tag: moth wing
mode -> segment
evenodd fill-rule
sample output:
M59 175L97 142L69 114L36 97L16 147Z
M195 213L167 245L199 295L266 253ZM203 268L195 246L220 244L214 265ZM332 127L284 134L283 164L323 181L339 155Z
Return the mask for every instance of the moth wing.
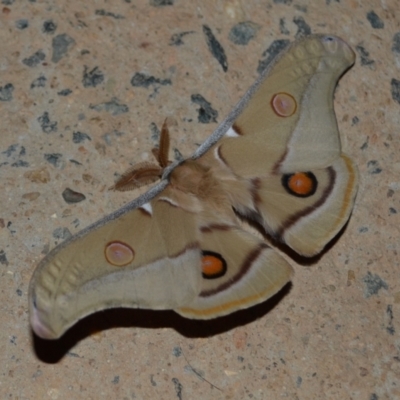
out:
M80 319L96 311L114 307L122 307L160 309L173 309L188 303L199 294L201 281L201 252L198 240L198 229L194 214L172 204L165 199L169 192L168 188L152 200L115 218L111 215L94 226L89 227L57 247L42 260L35 271L30 284L30 312L32 329L40 336L46 338L58 338L71 326Z
M338 79L354 62L354 53L346 43L339 38L331 36L313 35L296 42L279 56L274 63L247 96L248 97L233 124L211 151L203 156L206 162L215 163L220 167L221 179L230 174L247 182L252 197L245 202L237 197L233 202L236 209L246 215L255 216L270 234L286 243L297 252L305 256L312 256L320 252L323 248L338 232L349 218L354 202L358 184L357 169L351 159L341 152L340 138L333 106L333 94ZM296 181L300 184L299 193L289 187L289 179L300 172L307 174L311 180L311 185L307 190L302 187L302 178Z
M229 167L240 176L246 178L264 175L268 172L278 171L284 173L329 167L340 156L341 150L339 133L333 105L334 89L339 78L354 62L355 54L345 42L334 36L312 35L296 42L278 56L273 64L267 69L258 82L244 98L243 108L237 111L238 115L221 142L219 152L221 158L229 160Z
M211 224L200 229L202 233L200 241L203 257L203 276L201 283L201 292L188 304L175 310L179 314L186 317L196 319L208 319L226 315L235 311L246 308L262 302L276 294L291 278L293 270L289 263L273 249L267 245L264 241L236 226L220 224ZM221 269L226 272L222 274L218 273ZM207 268L211 268L208 273L204 273Z
M261 179L256 182L253 193L254 203L258 219L272 236L285 243L301 255L309 257L318 254L325 246L342 228L350 216L356 196L358 176L357 169L351 159L343 154L327 168L306 171L308 173L280 174ZM305 182L305 193L296 192L296 180L299 187ZM293 189L289 184L293 180Z

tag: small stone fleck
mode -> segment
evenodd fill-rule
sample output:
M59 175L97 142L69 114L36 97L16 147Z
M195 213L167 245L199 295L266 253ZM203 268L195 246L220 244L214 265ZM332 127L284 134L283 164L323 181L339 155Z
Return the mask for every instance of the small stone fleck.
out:
M383 29L384 27L384 23L376 13L373 10L367 13L367 18L371 25L373 29Z
M392 99L396 102L400 104L400 80L393 78L391 81L391 91Z
M294 24L298 26L297 27L298 29L296 34L295 37L298 38L306 36L311 35L312 32L310 27L305 21L303 17L294 17L293 20Z
M68 228L63 227L59 227L54 230L52 235L54 239L63 240L67 239L72 236L72 235Z
M159 141L160 135L160 131L156 124L157 123L151 122L153 123L150 123L149 127L151 134L151 136L152 140L158 143Z
M150 5L154 7L160 7L172 5L174 4L174 0L150 0Z
M282 34L289 35L290 33L291 32L287 29L286 25L286 21L285 18L280 18L279 25L280 31Z
M152 85L156 84L163 85L171 85L172 83L170 79L164 79L162 80L146 74L142 73L137 73L132 77L131 81L131 85L135 87L143 87L147 88Z
M75 44L75 40L73 38L66 34L59 34L53 38L52 43L53 54L52 55L52 62L56 63L60 61L67 53L70 47Z
M246 22L241 22L233 26L229 34L229 39L234 43L240 45L247 45L249 41L255 37L260 27L259 25L251 21L244 21Z
M393 306L390 304L389 304L386 309L386 313L388 322L386 328L387 333L391 334L389 335L394 335L395 333L395 329L393 323L394 316L393 313Z
M67 96L72 93L72 90L70 89L64 89L56 93L59 95L62 96Z
M179 346L175 347L174 346L172 353L175 357L180 357L182 354L182 348Z
M397 32L393 37L393 42L391 50L395 53L399 53L400 55L400 32Z
M43 168L39 169L25 172L24 175L25 178L34 183L46 183L50 181L50 175L46 168Z
M376 295L382 288L388 290L388 286L386 282L381 279L377 274L372 275L372 273L371 272L367 272L367 274L363 279L365 286L364 294L366 298L368 298L373 295Z
M352 284L355 280L355 272L352 270L348 270L347 279L347 286L351 286Z
M188 31L184 32L178 33L172 35L170 39L169 45L172 46L179 46L184 44L183 37L189 34L194 33L194 31Z
M42 87L46 87L45 86L47 79L44 75L41 75L33 81L32 82L30 86L31 89Z
M99 112L104 110L105 111L115 116L123 114L129 112L129 107L125 104L123 104L119 103L118 99L113 98L110 101L93 105L89 105L89 109L93 109Z
M38 192L28 192L30 193L26 193L22 195L22 198L27 200L32 201L36 200L40 195L40 193Z
M86 66L85 65L83 76L82 83L84 87L95 87L102 83L104 80L104 75L99 69L96 65L92 70L88 71L88 67Z
M371 160L367 162L368 172L371 174L378 174L382 172L382 170L379 165L379 162L376 160Z
M49 34L53 34L55 31L57 27L56 23L52 20L48 20L44 21L42 29L43 32Z
M205 36L207 45L212 55L214 56L221 66L225 73L228 69L228 63L226 55L224 50L222 46L215 36L214 35L212 31L207 25L203 25L203 32Z
M41 50L39 50L36 52L31 56L23 59L22 62L24 64L29 67L34 67L40 64L45 58L46 57L44 52Z
M182 385L177 378L172 378L172 382L174 383L176 394L179 400L182 400L182 393L183 387Z
M0 86L0 101L10 101L13 99L13 95L12 94L14 90L14 88L13 84L9 83L3 86Z
M198 122L203 123L217 122L218 112L218 111L212 108L211 103L208 102L202 95L198 94L193 94L191 97L191 101L201 107L198 110Z
M117 14L107 11L103 9L99 9L95 10L95 15L110 17L114 18L115 19L123 19L125 18L123 15Z
M85 141L86 140L92 141L90 140L92 140L90 136L87 134L79 131L75 131L74 133L73 131L73 142L77 144Z
M77 203L85 200L86 198L86 196L81 193L71 190L73 189L67 188L62 192L62 196L66 203L71 204Z
M69 351L67 354L69 356L73 357L80 358L79 354Z
M173 150L174 154L174 159L177 161L183 161L184 159L184 158L182 154L179 150L178 148L174 148Z
M16 28L22 30L26 29L29 25L29 21L26 19L19 19L21 20L17 20L15 24Z
M62 154L58 153L46 153L48 154L44 154L44 156L45 160L57 168L61 169L63 167L64 163L62 159Z
M369 58L369 53L363 46L359 45L357 46L356 47L356 51L359 53L361 61L361 65L364 66L371 66L376 63L375 62L375 61Z
M7 266L9 265L9 263L7 259L6 254L4 250L0 250L0 264Z
M29 163L25 161L22 160L18 160L10 165L13 167L28 167L29 165Z
M58 124L59 123L50 121L49 115L50 114L46 111L37 119L44 133L50 133L57 132L57 128Z

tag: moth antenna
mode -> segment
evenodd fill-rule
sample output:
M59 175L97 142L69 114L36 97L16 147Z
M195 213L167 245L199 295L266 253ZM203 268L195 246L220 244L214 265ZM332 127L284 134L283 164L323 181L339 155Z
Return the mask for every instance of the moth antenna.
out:
M159 148L157 150L157 156L153 150L153 154L156 158L160 166L163 168L167 167L169 164L168 153L169 155L170 140L168 124L168 119L166 118L162 126L161 131L159 144Z
M112 185L108 190L126 191L135 189L140 187L154 182L161 178L163 169L158 165L152 163L146 162L142 162L133 166L124 172L117 180L114 185Z

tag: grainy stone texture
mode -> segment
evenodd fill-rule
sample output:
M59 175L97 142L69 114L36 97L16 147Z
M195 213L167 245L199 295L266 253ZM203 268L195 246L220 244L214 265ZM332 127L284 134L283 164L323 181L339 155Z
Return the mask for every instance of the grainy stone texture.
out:
M385 400L400 399L400 99L400 17L398 0L326 1L231 0L225 1L140 0L96 1L46 0L0 1L0 175L1 179L0 208L0 344L1 348L0 399L322 399ZM341 80L334 99L344 149L359 165L361 184L352 218L343 233L315 264L308 266L294 264L296 272L290 288L265 304L209 323L188 321L170 312L116 310L97 314L80 322L56 343L32 337L28 323L27 295L30 277L38 261L60 241L137 196L139 192L117 193L106 191L116 177L133 163L151 158L150 150L157 141L157 131L166 117L173 116L178 123L172 130L172 147L187 157L210 134L257 77L257 69L274 40L292 40L306 32L335 34L346 40L357 52L357 63ZM83 195L81 202L66 202L62 195L66 188ZM192 99L203 99L209 113L199 114L199 102ZM249 31L237 31L237 26L253 28Z

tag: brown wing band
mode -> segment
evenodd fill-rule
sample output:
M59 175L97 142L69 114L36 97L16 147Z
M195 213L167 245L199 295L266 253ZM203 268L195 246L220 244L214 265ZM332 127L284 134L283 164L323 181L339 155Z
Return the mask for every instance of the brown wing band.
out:
M202 297L209 297L214 295L227 289L232 286L236 283L246 274L253 264L264 250L270 248L267 244L261 243L252 251L248 255L242 264L240 268L238 273L234 276L227 282L211 290L201 292L199 296ZM228 267L229 270L229 264Z

